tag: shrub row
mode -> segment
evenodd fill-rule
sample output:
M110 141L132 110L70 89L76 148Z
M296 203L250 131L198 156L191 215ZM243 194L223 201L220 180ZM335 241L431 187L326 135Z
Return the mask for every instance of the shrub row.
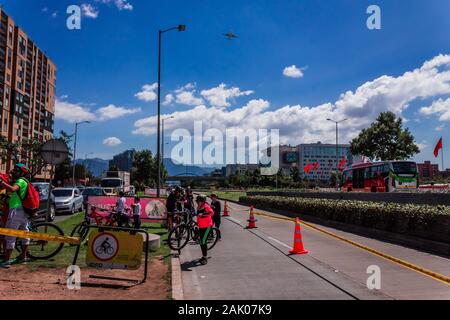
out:
M375 229L414 236L426 239L450 243L450 206L440 206L388 203L371 202L348 200L338 200L307 198L301 198L270 196L248 196L244 197L240 197L240 202L245 204L250 205L263 209L275 209L299 214L303 214L323 219L335 221Z

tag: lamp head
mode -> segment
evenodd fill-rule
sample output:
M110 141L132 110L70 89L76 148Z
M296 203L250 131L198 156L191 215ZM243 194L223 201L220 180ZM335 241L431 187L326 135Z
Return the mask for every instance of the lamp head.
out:
M179 25L178 27L178 31L181 32L185 31L186 29L186 25Z

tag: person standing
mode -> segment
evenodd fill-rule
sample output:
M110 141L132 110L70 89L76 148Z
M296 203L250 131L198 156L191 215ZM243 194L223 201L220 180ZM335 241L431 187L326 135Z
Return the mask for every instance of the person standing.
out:
M210 197L212 201L211 202L211 208L213 209L214 213L213 218L213 222L216 228L220 229L221 221L221 204L216 194L214 192ZM220 232L219 234L219 239L221 239Z
M126 218L125 213L126 200L125 195L123 191L120 191L119 194L119 198L116 203L117 217L118 226L121 227Z
M200 245L202 253L202 257L199 261L202 265L206 265L208 261L207 252L207 242L209 234L213 225L212 216L213 218L214 212L210 205L206 201L206 197L201 195L196 197L197 209L197 222L199 230L199 237Z
M0 187L5 189L10 192L8 220L5 227L9 229L28 231L27 227L29 220L29 215L24 210L21 199L26 197L28 186L28 181L23 177L29 173L28 168L23 164L16 164L11 172L12 180L16 182L12 185L8 184L2 179L0 179ZM11 265L26 262L29 243L30 243L30 239L22 239L22 253L15 259L10 259L16 243L16 237L5 236L6 248L4 257L4 261L0 265L1 268L10 268Z
M141 219L140 217L142 208L141 206L140 199L137 195L134 199L134 204L132 205L133 211L133 220L134 228L136 229L140 229L141 223Z

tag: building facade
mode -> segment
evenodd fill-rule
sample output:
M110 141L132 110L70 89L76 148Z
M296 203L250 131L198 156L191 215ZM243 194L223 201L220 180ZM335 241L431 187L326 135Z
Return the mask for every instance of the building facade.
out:
M330 180L332 172L336 171L341 161L345 158L345 167L352 164L352 155L350 151L350 145L346 144L342 144L338 145L338 156L336 156L336 144L323 144L319 142L312 144L301 144L297 146L299 153L299 165L300 177L310 179L308 180L328 181ZM308 174L303 169L309 165L313 166L312 167ZM319 164L316 170L315 167L317 163Z
M42 141L50 140L53 136L56 86L56 67L43 51L39 49L36 45L19 26L15 25L14 21L0 7L0 126L1 136L10 143L14 143L32 139ZM9 171L12 165L12 161L1 161L0 166L1 171ZM20 161L27 163L27 154L22 154ZM43 173L36 178L44 178Z
M124 152L113 157L113 159L109 161L109 166L112 167L112 166L116 167L120 170L122 171L126 171L130 172L133 166L134 158L136 152L135 149L131 149Z
M419 178L424 179L432 179L437 175L439 174L439 165L437 164L432 164L431 161L426 161L423 163L419 163L417 164L419 176Z

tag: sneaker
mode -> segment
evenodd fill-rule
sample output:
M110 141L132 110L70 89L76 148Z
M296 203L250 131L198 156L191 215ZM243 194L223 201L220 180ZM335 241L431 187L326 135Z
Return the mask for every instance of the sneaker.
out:
M11 268L11 260L7 261L5 261L1 263L0 264L0 268L7 269Z
M26 258L24 258L19 256L14 259L10 261L11 265L22 264L26 264L29 260Z
M206 257L202 257L199 261L202 265L206 265L207 263L208 262Z

